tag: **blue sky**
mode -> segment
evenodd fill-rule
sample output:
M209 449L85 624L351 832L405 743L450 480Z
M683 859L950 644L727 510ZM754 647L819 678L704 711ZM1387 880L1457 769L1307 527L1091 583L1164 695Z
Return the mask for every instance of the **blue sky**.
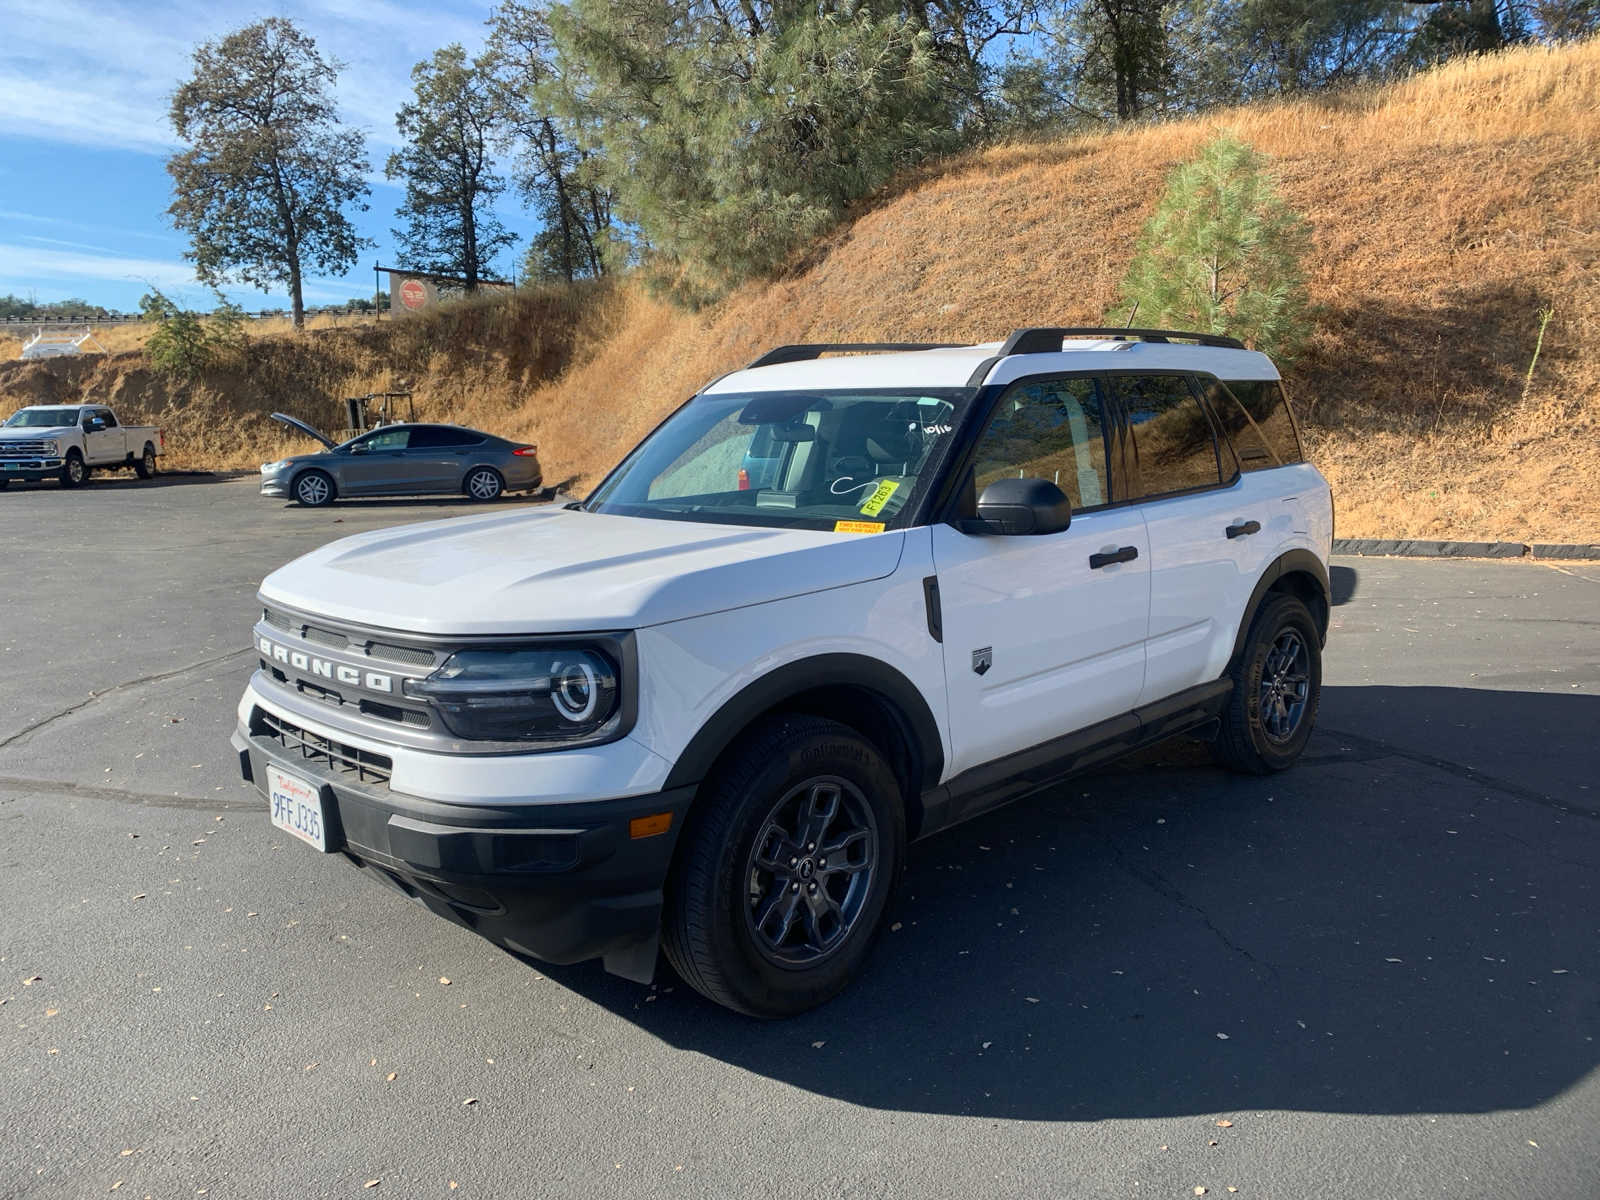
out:
M442 46L459 40L471 53L481 48L492 0L434 0L422 5L387 0L303 0L262 4L183 0L138 4L111 0L0 0L6 38L0 49L0 292L34 297L43 302L77 296L114 309L133 310L150 282L194 308L210 308L211 298L182 258L185 243L165 218L171 191L163 160L176 147L166 117L171 92L190 71L193 46L268 15L288 16L314 37L322 51L345 63L337 93L344 121L366 131L373 173L369 212L354 215L362 232L378 244L348 278L308 280L307 305L334 303L373 292L372 262L397 265L391 230L402 190L382 180L382 165L397 142L393 113L410 93L410 67ZM524 241L538 228L510 192L501 197L501 219ZM234 286L225 292L248 309L285 306L288 298ZM511 251L495 265L509 278L518 251Z

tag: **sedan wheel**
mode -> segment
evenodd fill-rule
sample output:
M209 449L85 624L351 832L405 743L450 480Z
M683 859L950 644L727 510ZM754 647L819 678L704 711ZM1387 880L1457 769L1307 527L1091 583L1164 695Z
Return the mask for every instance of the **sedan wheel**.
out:
M501 495L504 489L503 479L498 472L491 468L484 467L473 470L466 478L464 490L471 499L482 502L493 501Z
M294 490L295 498L300 504L310 507L319 507L331 503L334 497L334 491L331 479L325 474L319 471L312 471L303 475L296 481Z

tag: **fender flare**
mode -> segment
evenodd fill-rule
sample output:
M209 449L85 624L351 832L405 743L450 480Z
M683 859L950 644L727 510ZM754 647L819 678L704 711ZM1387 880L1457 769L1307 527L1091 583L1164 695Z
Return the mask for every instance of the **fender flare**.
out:
M851 686L873 694L896 714L913 749L920 770L922 790L936 785L944 769L944 751L939 727L927 700L904 674L878 659L853 653L830 653L804 658L781 666L744 687L707 719L678 757L662 789L699 784L729 744L760 715L812 690L833 686Z
M1268 566L1253 589L1237 631L1231 661L1241 654L1257 613L1267 594L1283 576L1295 573L1306 574L1314 580L1320 589L1323 605L1321 614L1313 614L1319 621L1321 635L1325 642L1331 605L1331 592L1328 572L1324 563L1310 550L1296 548L1283 553Z

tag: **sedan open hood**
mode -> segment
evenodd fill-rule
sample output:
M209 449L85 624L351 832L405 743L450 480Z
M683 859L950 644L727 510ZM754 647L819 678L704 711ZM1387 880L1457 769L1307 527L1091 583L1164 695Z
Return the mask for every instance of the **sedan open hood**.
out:
M327 449L331 450L335 448L336 444L319 431L313 427L295 417L282 413L271 413L271 418L295 429L323 444Z

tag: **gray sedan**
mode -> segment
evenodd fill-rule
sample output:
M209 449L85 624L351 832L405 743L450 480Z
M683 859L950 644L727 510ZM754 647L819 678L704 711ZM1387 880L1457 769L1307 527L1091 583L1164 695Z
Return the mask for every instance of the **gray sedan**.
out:
M262 495L288 497L305 506L324 506L339 497L391 495L464 494L471 500L492 501L507 491L530 491L541 487L542 475L534 446L516 443L476 430L453 425L408 423L385 426L337 445L310 425L284 414L274 413L273 418L323 443L327 452L296 456L261 465Z

